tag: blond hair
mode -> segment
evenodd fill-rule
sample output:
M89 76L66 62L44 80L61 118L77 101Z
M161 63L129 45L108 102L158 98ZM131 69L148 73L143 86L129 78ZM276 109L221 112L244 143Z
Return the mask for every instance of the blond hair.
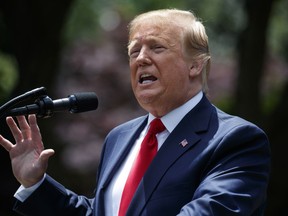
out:
M205 28L201 21L190 11L186 11L177 9L161 9L144 13L137 16L131 21L128 27L129 29L129 44L133 33L139 25L148 22L157 26L164 26L171 25L179 27L180 41L183 48L183 53L187 58L191 58L192 60L199 61L203 64L203 68L201 72L202 76L202 88L204 92L208 92L208 85L207 81L210 68L210 57L208 41L208 37L206 33Z

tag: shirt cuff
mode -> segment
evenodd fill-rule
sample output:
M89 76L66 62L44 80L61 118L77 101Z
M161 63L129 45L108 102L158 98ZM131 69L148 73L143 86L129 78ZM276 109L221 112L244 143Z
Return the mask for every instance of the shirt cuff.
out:
M26 188L22 185L20 186L14 195L15 198L20 201L23 202L40 186L43 182L45 180L46 174L44 174L44 177L37 183L30 187Z

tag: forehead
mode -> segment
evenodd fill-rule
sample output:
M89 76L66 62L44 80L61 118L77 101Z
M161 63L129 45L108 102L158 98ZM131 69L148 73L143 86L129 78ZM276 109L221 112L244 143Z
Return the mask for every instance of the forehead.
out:
M180 32L179 28L173 27L171 26L173 25L161 25L157 23L151 23L147 22L145 23L141 23L135 26L134 25L133 31L130 32L129 43L130 45L147 41L164 41L168 43L175 43L180 37Z

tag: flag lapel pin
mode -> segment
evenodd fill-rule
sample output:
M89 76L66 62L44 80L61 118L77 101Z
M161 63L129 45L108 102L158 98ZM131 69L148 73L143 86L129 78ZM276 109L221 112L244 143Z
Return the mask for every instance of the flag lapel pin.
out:
M188 143L189 142L185 139L183 140L179 143L182 147L185 147Z

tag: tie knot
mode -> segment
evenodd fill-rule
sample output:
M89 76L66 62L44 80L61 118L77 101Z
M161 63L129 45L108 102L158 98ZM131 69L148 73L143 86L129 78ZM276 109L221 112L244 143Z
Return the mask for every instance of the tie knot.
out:
M165 127L161 120L159 118L155 118L150 124L149 133L156 135L156 134L161 132L165 130Z

